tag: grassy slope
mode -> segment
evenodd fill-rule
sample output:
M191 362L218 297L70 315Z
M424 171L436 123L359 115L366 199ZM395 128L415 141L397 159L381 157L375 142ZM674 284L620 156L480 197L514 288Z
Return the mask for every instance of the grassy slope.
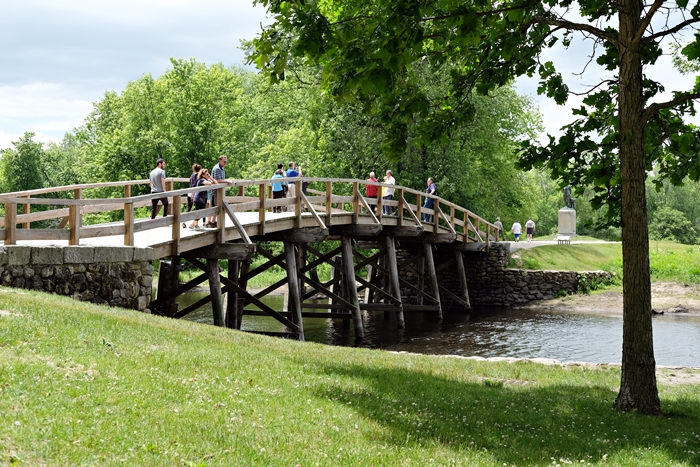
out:
M517 251L509 266L530 269L563 270L574 270L579 271L602 270L610 271L622 275L622 256L620 244L600 243L565 245L542 246L528 250L521 250ZM651 241L650 246L650 264L653 281L672 281L690 283L700 283L700 246L691 246L668 242Z
M619 378L619 369L544 366L530 363L483 362L452 358L408 355L287 341L76 302L62 297L0 288L0 421L0 465L59 465L220 466L238 465L301 466L548 465L570 463L621 465L693 465L700 463L700 393L696 384L661 387L662 405L670 417L654 418L615 413L611 408Z

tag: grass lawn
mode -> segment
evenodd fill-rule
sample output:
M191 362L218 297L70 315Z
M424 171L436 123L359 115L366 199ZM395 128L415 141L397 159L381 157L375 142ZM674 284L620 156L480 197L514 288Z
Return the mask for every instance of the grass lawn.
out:
M617 413L611 409L619 381L619 367L560 367L521 362L490 362L433 356L401 355L386 352L288 341L73 301L67 298L0 287L0 465L35 466L111 465L148 466L417 466L440 465L483 466L524 465L700 465L700 389L697 384L659 384L665 417L651 417Z
M589 243L575 245L549 245L526 250L518 250L512 257L509 267L544 270L572 270L579 271L602 270L614 272L621 277L622 271L622 260L621 243ZM683 283L700 283L700 245L692 246L663 241L651 241L650 246L650 264L652 281L673 281Z

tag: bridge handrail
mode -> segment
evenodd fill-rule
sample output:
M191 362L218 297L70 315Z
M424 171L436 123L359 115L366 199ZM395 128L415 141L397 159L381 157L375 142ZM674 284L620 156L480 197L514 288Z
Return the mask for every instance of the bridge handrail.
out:
M264 211L277 206L295 206L296 217L301 218L302 202L312 213L319 223L324 223L319 216L325 216L329 223L332 212L344 211L344 204L350 204L356 221L364 211L376 221L382 222L381 205L397 206L400 212L398 224L402 225L403 221L416 221L421 225L421 214L438 217L432 224L435 233L444 225L454 233L462 236L463 241L487 241L491 235L497 238L496 226L464 208L442 198L406 187L365 180L338 178L296 177L282 181L301 183L324 183L326 188L324 192L311 189L310 202L303 203L301 193L294 199L289 198L270 200L272 183L277 183L281 179L232 180L230 185L217 184L203 187L173 189L175 183L189 183L189 178L171 178L166 180L168 190L164 193L157 193L131 196L131 186L148 184L149 180L134 180L73 185L0 194L0 203L6 203L6 217L0 218L0 225L4 227L9 216L14 231L18 223L28 230L33 221L63 218L57 229L35 229L35 234L21 233L20 237L29 238L66 239L64 227L70 223L69 243L78 244L81 229L93 236L100 236L101 232L95 227L82 227L82 214L119 210L124 210L124 226L110 229L110 235L119 234L124 230L125 244L133 243L134 221L133 208L150 205L151 200L165 197L172 198L179 208L188 194L203 191L221 190L225 201L218 212L223 215L226 211L240 230L233 211L258 210L261 222L265 220ZM217 208L209 208L198 213L179 213L180 209L173 210L177 219L159 220L144 220L139 223L140 230L178 224L205 215L217 214ZM396 199L391 201L368 198L361 192L360 185L394 188ZM116 198L82 198L84 189L124 187L124 196ZM334 184L352 184L353 194L349 196L333 194L332 189ZM62 206L69 208L30 213L32 204ZM74 198L33 198L31 196L73 191ZM16 231L8 234L6 229L0 233L6 244L17 240ZM434 198L434 207L430 209L421 206L421 198ZM245 187L258 186L257 196L245 196ZM238 196L225 197L226 189L238 187ZM409 193L416 196L416 205L407 202L404 195ZM377 217L370 213L368 202L376 203ZM325 205L325 214L310 204ZM16 211L16 205L22 205L23 213L18 215ZM403 212L407 208L411 217L403 218ZM481 228L485 229L486 240L482 236ZM173 227L173 237L180 237ZM239 209L232 208L228 204L239 205ZM46 231L62 231L53 235ZM444 213L443 208L449 208L449 214ZM469 236L470 231L474 234L473 238ZM242 230L241 237L246 235Z

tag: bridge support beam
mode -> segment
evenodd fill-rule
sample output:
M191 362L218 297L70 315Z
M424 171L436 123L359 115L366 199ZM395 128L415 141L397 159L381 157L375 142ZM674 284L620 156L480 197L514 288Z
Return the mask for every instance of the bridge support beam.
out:
M304 341L304 334L302 320L302 313L297 266L297 254L294 243L290 242L285 242L284 244L286 265L287 269L287 285L288 287L291 307L290 312L291 321L298 326L298 339Z
M236 329L240 329L237 306L238 302L238 293L233 290L229 290L226 295L225 324L227 328ZM239 285L240 260L234 260L228 259L228 278Z
M352 247L352 239L348 236L342 236L341 241L343 264L345 274L346 290L350 295L347 300L354 306L352 310L353 315L354 327L356 340L360 340L364 338L364 332L362 318L357 291L355 276Z
M211 304L212 308L214 325L219 326L224 326L225 324L220 277L218 260L214 259L207 259L206 272L208 277L210 290Z
M405 328L405 324L401 299L401 291L399 281L398 265L396 255L396 250L394 237L390 236L386 236L386 254L387 264L390 274L391 289L393 292L394 297L398 298L398 309L395 313L397 321L397 326L401 329Z
M443 315L442 302L440 298L440 293L438 280L434 262L432 249L433 245L430 243L424 243L425 262L430 276L432 290L439 309L438 312L438 317L441 321L443 319Z
M471 309L470 299L469 298L465 267L464 266L463 255L461 251L455 251L454 253L457 266L457 270L459 278L462 297L461 297L464 302L466 302L468 309Z

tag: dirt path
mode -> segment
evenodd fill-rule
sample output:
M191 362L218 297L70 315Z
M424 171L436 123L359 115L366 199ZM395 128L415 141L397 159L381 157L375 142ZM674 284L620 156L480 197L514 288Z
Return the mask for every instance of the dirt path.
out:
M523 307L527 308L558 309L584 312L605 313L622 313L623 302L621 290L609 290L600 292L594 292L589 295L578 294L560 298L535 302ZM657 311L662 311L670 313L686 310L681 312L700 316L700 285L695 284L687 285L671 282L657 282L652 284L652 308Z

